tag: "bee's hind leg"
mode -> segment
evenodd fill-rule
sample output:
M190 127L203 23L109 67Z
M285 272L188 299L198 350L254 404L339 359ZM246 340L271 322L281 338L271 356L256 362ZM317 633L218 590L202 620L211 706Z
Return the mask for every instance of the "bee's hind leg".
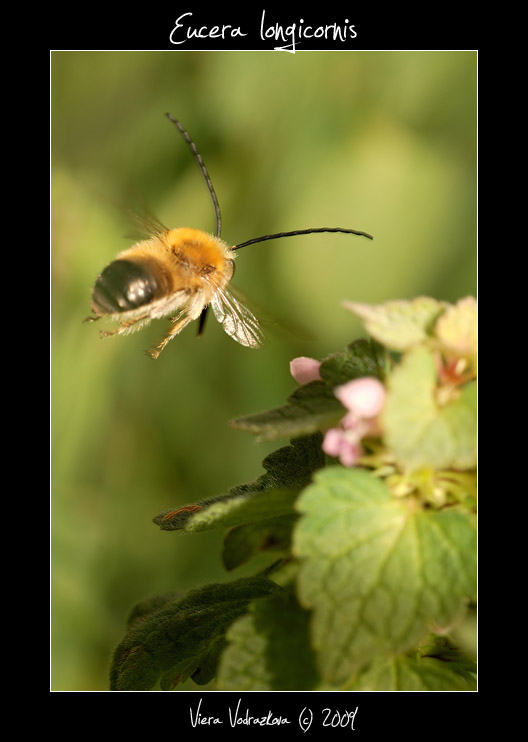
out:
M182 317L177 317L171 320L172 326L166 337L161 341L157 347L147 351L147 355L154 359L157 359L171 339L181 332L190 321L192 321L193 317L186 315Z
M108 337L121 334L125 334L141 328L142 324L150 320L149 314L146 314L139 317L127 321L123 321L113 330L104 330L100 331L101 337ZM138 325L137 328L133 326ZM94 319L98 319L96 316Z

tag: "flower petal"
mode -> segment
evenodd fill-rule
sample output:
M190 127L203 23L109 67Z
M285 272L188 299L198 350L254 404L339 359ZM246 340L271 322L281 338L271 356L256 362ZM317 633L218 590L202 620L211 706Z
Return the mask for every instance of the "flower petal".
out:
M359 443L354 443L348 442L343 448L341 452L339 457L340 461L344 466L348 467L352 467L356 465L359 459L363 452L363 450Z
M385 402L386 392L385 388L378 379L367 377L359 379L353 380L335 388L334 394L345 407L350 411L363 418L371 418L377 416L381 411Z
M344 440L344 432L336 428L333 428L326 431L322 444L322 448L324 452L331 456L338 457L340 453Z
M305 384L315 380L320 380L321 378L319 371L320 366L320 362L314 359L306 357L296 357L290 363L290 371L294 379L300 384Z
M323 441L322 448L324 452L333 457L338 457L341 463L345 466L350 467L355 466L363 451L358 439L354 436L351 436L338 428L333 428L326 431Z

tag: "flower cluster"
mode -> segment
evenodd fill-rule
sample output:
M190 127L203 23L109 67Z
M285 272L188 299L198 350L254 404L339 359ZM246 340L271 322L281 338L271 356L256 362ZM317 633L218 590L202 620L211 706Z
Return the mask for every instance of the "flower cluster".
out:
M324 437L322 448L328 455L337 457L344 466L351 467L356 465L363 453L361 441L366 436L379 435L380 431L377 419L384 405L386 394L385 388L377 378L366 377L350 381L334 389L334 394L347 410L338 427L327 430ZM299 383L304 384L321 378L319 372L320 363L313 359L302 357L293 360L290 365L290 369L293 376Z

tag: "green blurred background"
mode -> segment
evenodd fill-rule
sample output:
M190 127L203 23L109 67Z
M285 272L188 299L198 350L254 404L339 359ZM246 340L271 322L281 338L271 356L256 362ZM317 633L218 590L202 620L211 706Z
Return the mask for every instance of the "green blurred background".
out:
M52 251L51 255L52 449L52 690L107 690L110 652L123 636L126 614L136 601L167 589L181 591L210 582L234 579L221 568L219 534L183 535L161 532L150 520L159 511L219 493L262 474L261 459L273 448L229 427L228 419L279 405L295 385L289 374L289 359L301 354L321 358L362 334L360 323L341 308L342 299L375 302L424 294L451 301L476 292L476 52L425 52L136 52L53 52L51 59L51 161ZM347 235L314 235L254 245L239 252L234 284L263 319L268 341L260 351L246 350L228 338L210 316L204 337L197 340L195 324L172 341L156 363L141 353L162 337L168 322L157 322L135 335L101 341L98 325L81 324L89 312L90 291L97 275L130 241L123 238L131 230L119 207L133 208L136 191L168 227L187 226L214 231L214 211L198 168L182 138L163 113L174 113L190 132L209 169L222 208L224 240L232 244L269 233L317 226L344 226L372 232L375 242ZM183 690L200 690L190 681Z

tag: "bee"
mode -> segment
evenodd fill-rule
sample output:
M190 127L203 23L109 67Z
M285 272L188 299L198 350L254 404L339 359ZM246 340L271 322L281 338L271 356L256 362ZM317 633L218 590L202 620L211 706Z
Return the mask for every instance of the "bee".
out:
M118 254L96 279L91 298L92 315L85 321L94 321L104 317L117 322L116 329L101 332L103 336L119 335L137 331L150 323L154 319L170 318L171 326L166 336L158 345L147 352L153 359L157 358L170 341L192 321L199 319L198 335L203 332L208 309L212 308L215 317L228 335L243 346L257 349L263 341L263 333L255 315L238 300L228 287L233 274L236 251L251 244L291 236L325 232L337 232L357 235L372 239L371 235L361 231L336 227L312 228L266 235L231 246L221 239L222 220L218 200L206 166L192 139L179 121L169 112L167 117L176 127L187 143L200 168L214 207L216 226L215 235L189 227L169 229L152 216L143 222L148 227L151 236Z

